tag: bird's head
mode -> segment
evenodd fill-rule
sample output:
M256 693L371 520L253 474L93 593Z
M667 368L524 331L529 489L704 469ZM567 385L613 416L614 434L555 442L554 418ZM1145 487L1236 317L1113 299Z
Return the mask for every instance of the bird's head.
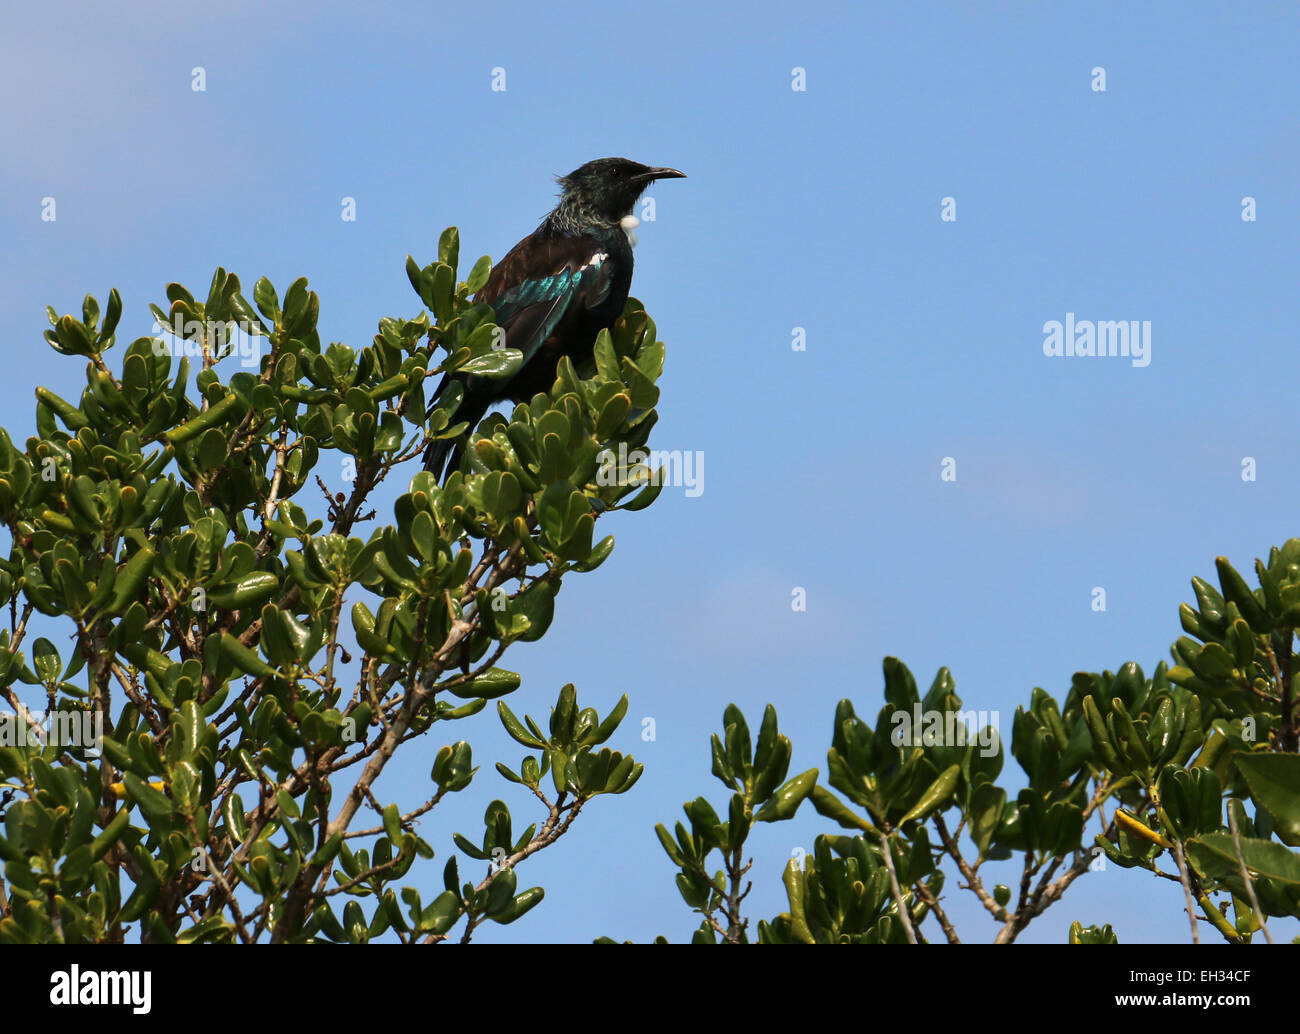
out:
M605 222L614 223L631 213L634 204L651 182L664 178L684 178L685 174L675 169L662 167L651 167L625 158L603 158L588 162L569 174L558 178L563 191L563 201L581 209Z

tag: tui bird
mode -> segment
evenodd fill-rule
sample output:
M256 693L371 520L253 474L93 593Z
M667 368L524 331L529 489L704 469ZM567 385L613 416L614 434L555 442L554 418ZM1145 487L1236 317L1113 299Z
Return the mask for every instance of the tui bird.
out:
M490 408L502 401L522 402L552 387L559 358L567 355L577 365L591 357L598 332L611 326L623 311L633 272L633 248L624 222L642 192L656 179L685 177L676 169L646 166L621 157L592 160L558 181L563 190L559 202L534 232L517 243L494 269L473 300L493 306L497 325L505 331L506 346L521 351L524 360L518 372L504 380L471 375L447 374L440 384L429 412L452 381L460 384L464 393L453 422L468 421L469 429L459 441L451 439L431 441L425 455L425 468L441 480L459 467L464 442Z

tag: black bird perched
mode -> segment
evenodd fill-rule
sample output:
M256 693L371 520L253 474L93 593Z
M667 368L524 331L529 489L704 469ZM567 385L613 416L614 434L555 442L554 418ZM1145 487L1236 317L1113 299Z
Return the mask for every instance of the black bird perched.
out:
M559 180L562 190L559 202L532 234L517 243L494 269L473 300L493 306L497 325L505 331L507 347L521 351L524 363L513 377L493 380L474 375L447 374L438 387L430 412L450 382L458 382L465 391L453 422L468 421L470 434L490 408L502 401L520 402L551 388L560 356L569 356L576 365L591 357L598 331L609 328L623 311L633 274L633 249L623 222L644 190L656 179L685 177L676 169L647 166L621 157L592 160ZM431 442L425 454L425 467L440 480L459 467L465 437Z

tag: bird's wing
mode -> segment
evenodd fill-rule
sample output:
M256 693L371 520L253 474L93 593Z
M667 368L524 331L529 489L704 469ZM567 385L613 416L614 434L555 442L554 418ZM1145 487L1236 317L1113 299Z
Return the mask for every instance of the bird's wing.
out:
M609 254L595 241L588 237L558 235L541 239L534 235L521 242L495 267L488 281L474 299L493 306L497 324L506 331L508 346L522 351L524 365L530 361L573 307L594 308L608 297L613 278L614 266Z

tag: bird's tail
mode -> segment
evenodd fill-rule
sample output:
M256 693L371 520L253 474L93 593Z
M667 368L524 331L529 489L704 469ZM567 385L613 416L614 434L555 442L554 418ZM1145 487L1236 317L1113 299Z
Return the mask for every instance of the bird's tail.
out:
M465 445L491 405L491 399L466 394L454 414L453 423L467 422L468 426L463 433L455 438L439 439L430 442L424 457L424 467L433 474L438 483L443 484L450 473L460 468ZM430 412L435 407L449 378L444 378L430 407Z

